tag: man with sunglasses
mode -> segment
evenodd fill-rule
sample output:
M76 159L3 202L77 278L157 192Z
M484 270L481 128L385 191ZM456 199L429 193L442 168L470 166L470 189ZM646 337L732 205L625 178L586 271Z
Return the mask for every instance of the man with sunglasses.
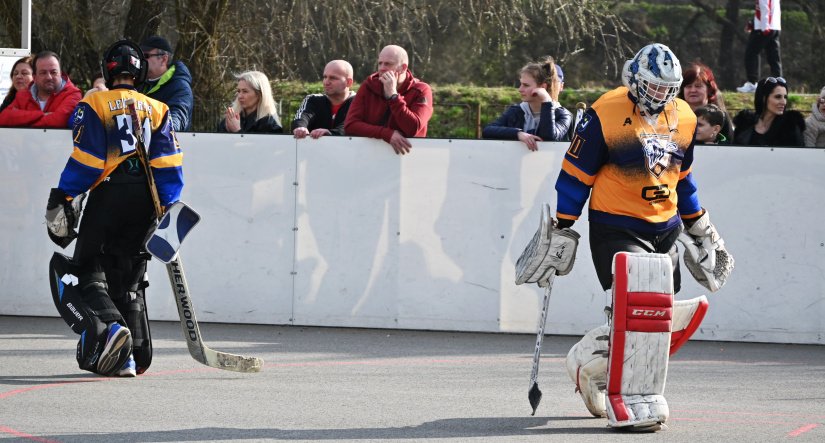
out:
M781 19L780 0L756 0L755 15L745 28L749 35L744 57L747 77L747 81L742 87L738 87L737 91L745 93L756 93L757 82L760 77L760 53L764 50L773 77L782 77L782 72L779 37L781 29Z
M172 62L172 51L170 43L164 38L160 36L153 36L145 40L140 46L148 65L148 78L140 91L149 97L163 102L169 107L174 131L190 131L193 109L192 77L187 67L180 61Z

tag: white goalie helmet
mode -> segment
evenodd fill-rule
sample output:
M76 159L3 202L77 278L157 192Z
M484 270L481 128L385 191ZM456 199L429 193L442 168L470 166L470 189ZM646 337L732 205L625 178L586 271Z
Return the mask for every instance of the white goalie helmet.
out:
M683 80L680 62L669 48L665 44L653 43L642 48L633 58L625 63L622 73L622 82L636 99L639 106L648 113L652 115L657 115L662 112L667 104L675 98Z

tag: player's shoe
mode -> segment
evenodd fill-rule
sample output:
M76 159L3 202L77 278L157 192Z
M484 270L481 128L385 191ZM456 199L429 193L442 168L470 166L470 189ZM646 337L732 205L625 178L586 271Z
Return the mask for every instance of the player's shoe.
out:
M135 361L132 355L130 355L128 360L123 366L118 373L118 376L123 377L136 377L136 366Z
M755 93L757 86L755 83L752 83L748 81L746 81L744 85L736 88L737 91L743 93Z
M127 328L113 322L109 329L104 347L98 359L96 372L102 375L113 376L119 371L131 356L132 341L130 332Z

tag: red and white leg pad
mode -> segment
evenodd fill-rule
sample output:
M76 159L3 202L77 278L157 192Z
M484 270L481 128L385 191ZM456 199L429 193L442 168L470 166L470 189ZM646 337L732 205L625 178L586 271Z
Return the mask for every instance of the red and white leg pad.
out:
M706 296L702 295L693 299L681 301L674 301L670 350L669 354L672 356L686 342L698 328L702 321L708 309L708 302Z
M673 310L673 288L672 265L670 257L664 254L636 253L619 252L614 256L613 267L614 280L613 289L613 318L611 324L606 394L609 427L632 427L655 430L669 418L669 408L663 395L668 367Z

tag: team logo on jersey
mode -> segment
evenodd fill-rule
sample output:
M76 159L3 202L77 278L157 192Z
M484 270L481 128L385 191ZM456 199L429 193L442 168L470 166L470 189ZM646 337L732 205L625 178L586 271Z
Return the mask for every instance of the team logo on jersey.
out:
M74 124L78 124L82 122L84 115L84 108L82 107L78 107L75 113L74 118Z
M678 151L678 145L667 137L657 134L641 134L640 137L643 144L643 148L646 159L646 165L649 172L658 179L667 169L670 163L671 157L671 153Z
M133 156L128 158L124 161L126 164L127 170L127 174L134 176L141 176L140 161L137 157Z
M592 116L589 114L585 114L581 119L577 128L577 132L583 132L588 124L592 121Z

